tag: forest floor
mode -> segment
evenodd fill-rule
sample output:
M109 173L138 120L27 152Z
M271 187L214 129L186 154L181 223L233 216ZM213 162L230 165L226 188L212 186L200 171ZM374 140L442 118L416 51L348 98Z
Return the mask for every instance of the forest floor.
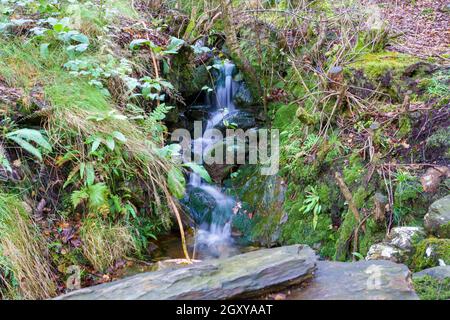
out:
M400 52L412 54L421 57L437 57L449 59L450 37L450 30L448 22L448 14L450 7L448 1L442 0L393 1L379 0L371 0L370 3L376 3L380 7L382 18L388 21L390 29L398 36L390 48Z

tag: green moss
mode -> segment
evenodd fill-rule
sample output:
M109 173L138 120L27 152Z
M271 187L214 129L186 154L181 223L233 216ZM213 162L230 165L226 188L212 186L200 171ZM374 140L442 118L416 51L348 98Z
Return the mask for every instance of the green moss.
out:
M343 172L344 181L349 187L359 183L362 179L366 170L364 168L364 164L360 156L356 153L355 153L350 156L348 165L344 167Z
M450 158L450 128L446 127L445 128L441 128L434 133L426 140L426 144L427 148L436 149L442 149L446 158Z
M293 125L294 124L299 122L296 117L296 113L297 111L298 105L294 103L290 104L274 104L273 107L276 111L273 123L273 127L281 130Z
M435 267L440 265L440 260L442 260L446 265L450 264L450 239L445 239L429 238L419 242L415 247L415 253L411 260L410 265L411 268L416 271L420 271L427 268Z
M409 117L405 116L401 116L399 119L399 133L398 131L397 137L401 139L406 137L411 133L412 129L411 121L410 121Z
M339 237L336 243L336 249L335 260L341 261L345 261L351 258L352 252L357 252L364 256L366 255L371 245L378 242L381 242L384 237L385 233L384 227L377 224L375 220L371 218L367 219L365 223L365 233L360 227L358 238L358 248L353 248L353 235L358 223L352 212L348 212L345 216L342 224L339 229Z
M308 125L315 125L318 121L319 120L318 117L308 111L304 108L300 106L299 106L296 112L296 116L299 120L302 123Z
M320 200L320 204L322 208L319 214L316 228L313 227L313 213L305 213L300 209L303 205L306 196L304 192L305 188L293 183L290 184L286 194L286 198L285 209L288 213L288 221L283 225L282 230L281 240L286 244L302 243L307 244L318 250L319 254L324 257L331 258L335 255L336 230L332 226L331 214L334 205L336 206L339 195L339 191L331 185L333 180L324 182L318 184L316 188Z
M450 299L450 278L446 278L442 280L437 279L432 277L428 275L421 277L414 277L413 282L414 288L416 292L422 300L446 300Z
M233 218L233 229L242 234L242 242L256 242L263 245L271 245L278 242L277 231L279 228L281 218L283 214L283 198L284 186L278 177L261 175L258 167L252 166L242 166L235 177L226 181L227 189L228 194L240 200L241 204L241 208Z
M300 243L303 244L307 244L314 248L318 249L319 254L324 257L330 258L334 256L334 246L336 233L332 228L332 224L330 216L326 213L319 214L316 229L314 230L312 223L312 215L306 215L300 212L300 208L303 202L297 201L292 207L289 213L289 217L287 223L283 225L281 238L283 243L290 244Z
M355 69L362 70L367 77L372 80L377 80L388 72L390 72L394 76L398 76L402 74L407 67L414 63L418 61L418 59L408 55L395 52L389 52L385 52L373 53L368 53L363 55L359 57L357 61L348 66Z

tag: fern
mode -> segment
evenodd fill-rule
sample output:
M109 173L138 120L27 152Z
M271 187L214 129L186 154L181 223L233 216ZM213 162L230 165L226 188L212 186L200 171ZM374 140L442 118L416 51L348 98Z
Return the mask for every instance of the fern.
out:
M313 147L319 142L320 138L321 137L315 134L309 134L303 143L302 147L302 151L306 153L310 152Z
M40 131L32 129L19 129L6 134L6 138L18 144L18 145L29 153L33 155L37 158L42 161L42 154L40 150L31 143L33 142L39 147L48 151L52 151L52 147L47 140L41 133Z
M320 202L320 198L317 191L315 187L311 186L310 191L306 191L307 194L302 206L299 210L304 214L313 213L313 229L315 230L317 226L318 221L318 217L322 209Z

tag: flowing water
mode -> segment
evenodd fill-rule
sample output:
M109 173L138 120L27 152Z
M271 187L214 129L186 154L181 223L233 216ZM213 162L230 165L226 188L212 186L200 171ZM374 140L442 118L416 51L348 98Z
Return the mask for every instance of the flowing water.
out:
M231 235L232 213L235 203L234 199L224 194L218 186L207 183L197 173L190 173L189 182L190 189L199 190L207 194L209 198L213 199L212 203L211 214L197 222L199 226L196 233L195 240L195 250L200 258L219 257L228 256L237 252ZM233 97L238 87L239 83L233 80L233 74L235 71L235 65L229 62L224 62L221 66L216 79L214 90L208 96L206 100L206 108L210 110L204 131L212 129L223 121L225 115L236 110L235 106L233 102ZM194 153L200 153L205 156L211 149L217 141L211 138L201 138L194 139L193 144Z

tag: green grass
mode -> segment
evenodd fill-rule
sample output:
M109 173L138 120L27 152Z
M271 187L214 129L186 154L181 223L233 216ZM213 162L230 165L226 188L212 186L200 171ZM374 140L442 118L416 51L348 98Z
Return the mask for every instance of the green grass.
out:
M446 278L442 280L437 279L427 275L422 277L414 277L413 282L414 288L416 292L422 300L446 300L450 299L450 278Z
M19 197L10 194L0 193L0 295L4 298L15 298L19 297L27 299L37 299L48 298L52 296L56 293L56 286L53 280L53 274L48 260L45 254L45 241L40 235L37 228L22 205Z

